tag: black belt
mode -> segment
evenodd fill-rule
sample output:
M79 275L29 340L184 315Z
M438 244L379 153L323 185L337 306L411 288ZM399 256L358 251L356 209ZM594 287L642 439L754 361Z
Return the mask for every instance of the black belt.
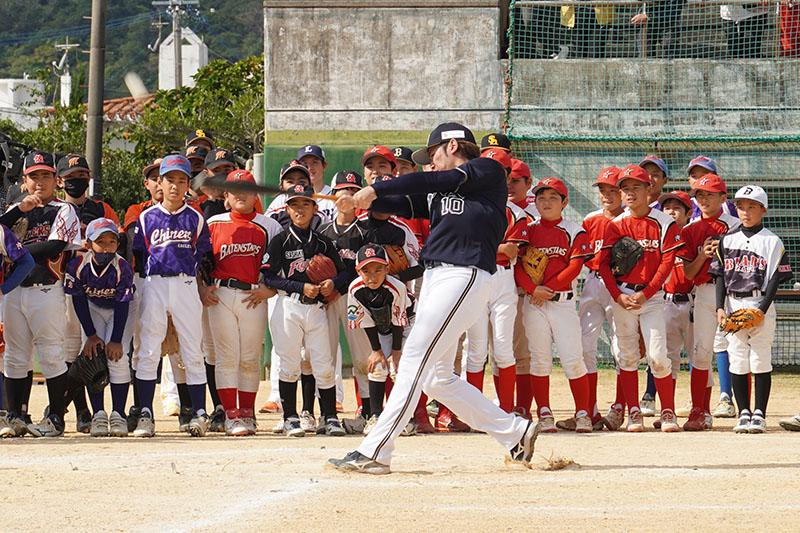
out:
M451 263L447 263L440 261L425 261L424 264L425 268L428 269L439 267L450 267L457 266Z
M24 288L36 288L48 286L51 286L57 283L57 281L49 281L45 282L36 282L38 283L24 282L19 285Z
M241 281L236 279L231 278L229 279L215 280L215 284L220 287L225 287L242 290L253 290L253 284L247 283Z
M676 303L683 303L691 301L691 294L685 293L665 293L664 298L666 300L670 300Z
M625 288L633 290L635 292L642 291L648 285L644 284L641 284L637 285L626 283L623 282L618 284L620 288Z
M756 290L749 291L745 292L730 292L729 294L732 296L739 298L746 298L750 297L759 296L761 295L761 291L756 289Z
M555 302L562 301L568 301L574 299L574 293L570 291L571 292L557 292L549 301Z

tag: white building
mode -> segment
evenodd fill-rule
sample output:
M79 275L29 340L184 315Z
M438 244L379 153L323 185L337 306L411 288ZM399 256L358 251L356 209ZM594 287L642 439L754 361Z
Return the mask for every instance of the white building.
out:
M208 48L201 39L189 28L183 27L181 31L182 43L181 53L182 59L182 86L195 86L192 77L202 67L208 64ZM170 33L159 46L159 90L170 90L176 88L175 75L174 33Z
M20 79L0 79L0 119L8 119L12 121L20 128L25 129L35 127L39 119L32 113L43 107L36 99L35 93L41 93L44 89L40 81L26 78Z

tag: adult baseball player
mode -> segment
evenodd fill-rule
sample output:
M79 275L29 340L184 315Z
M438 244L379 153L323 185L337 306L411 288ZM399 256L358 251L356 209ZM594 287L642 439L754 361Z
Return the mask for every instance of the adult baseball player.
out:
M529 464L537 434L536 426L528 420L505 413L471 385L454 374L454 356L461 333L476 321L490 298L491 275L496 269L496 252L507 226L505 211L508 191L503 166L492 160L481 157L472 132L460 124L444 122L430 133L426 147L414 153L416 163L430 166L432 172L414 173L367 187L352 197L338 200L339 206L352 205L365 209L370 207L383 212L393 212L405 218L431 218L431 233L421 256L426 266L420 307L416 323L406 342L393 391L376 426L356 450L342 459L331 459L330 463L340 470L377 474L389 474L394 442L412 415L423 387L429 395L446 404L472 428L489 433L509 451L513 461Z

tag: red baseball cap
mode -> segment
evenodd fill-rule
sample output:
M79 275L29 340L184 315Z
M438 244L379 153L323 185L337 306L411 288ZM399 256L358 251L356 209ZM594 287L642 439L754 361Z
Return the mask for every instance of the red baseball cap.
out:
M663 205L667 200L674 199L679 201L684 204L689 212L691 212L693 207L689 196L686 192L682 191L675 190L668 193L661 194L658 198L658 202L663 208Z
M562 197L567 198L568 196L568 192L565 184L560 180L556 178L549 177L542 180L532 189L532 194L536 195L540 190L549 188L554 190L558 192Z
M598 186L601 184L611 185L616 187L618 178L621 171L617 166L613 166L602 169L598 176L597 181L591 186Z
M366 151L362 157L361 160L362 167L366 162L367 160L371 158L376 156L381 157L388 161L391 164L392 168L396 168L396 158L394 154L388 147L380 145L375 145Z
M692 188L689 192L689 196L695 196L696 192L700 190L709 192L722 193L727 193L725 182L717 174L709 173L703 176L698 180L697 180Z
M531 173L529 168L525 162L515 158L511 158L511 178L513 179L524 178L531 179Z
M616 185L621 187L621 182L627 179L632 179L639 181L648 185L652 185L652 182L647 172L641 167L637 165L629 165L620 171L617 180Z
M493 159L494 160L501 164L504 168L508 169L512 169L512 160L508 153L505 150L497 148L491 148L485 150L481 153L480 157Z
M255 184L256 183L253 175L249 171L240 169L231 172L226 176L226 181L244 181Z

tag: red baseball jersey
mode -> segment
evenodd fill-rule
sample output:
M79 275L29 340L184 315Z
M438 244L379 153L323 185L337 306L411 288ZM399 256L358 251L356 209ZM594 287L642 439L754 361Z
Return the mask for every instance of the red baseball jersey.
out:
M704 241L709 237L717 237L741 226L739 219L721 210L717 216L709 218L698 218L686 225L681 231L681 238L686 245L676 254L682 259L689 262L694 261L702 249ZM709 257L693 280L694 285L698 286L711 281L712 277L707 272L712 261Z
M587 234L582 227L568 220L560 219L556 221L541 220L529 225L529 243L542 251L548 256L548 260L543 279L548 280L552 278L567 267L573 258L587 258L592 256L591 246ZM575 278L559 286L547 286L554 291L569 291L575 289Z
M417 239L421 248L425 243L430 233L430 221L427 219L400 219L408 225Z
M599 209L586 215L583 221L582 226L587 233L594 255L585 264L590 270L597 271L599 267L600 254L603 244L603 240L607 226L611 223L612 219L606 217L603 210Z
M502 243L509 243L528 244L528 226L532 221L525 211L510 201L507 204L506 214L507 216L508 226ZM498 252L497 257L497 264L507 268L510 264L510 258L504 254Z
M524 210L534 221L538 221L540 215L535 205L535 196L529 195L523 200L519 202L512 202L517 206Z
M617 278L618 281L636 285L647 284L653 279L661 263L664 255L683 246L679 230L674 220L668 215L654 209L650 209L648 214L642 217L633 217L628 209L612 221L607 227L602 246L604 250L611 247L623 236L633 237L644 249L643 256L630 272ZM615 291L609 289L613 296Z
M665 293L672 294L690 294L693 288L693 281L686 279L684 272L684 266L683 261L680 257L676 257L674 264L669 277L665 283L663 288Z
M257 212L245 215L234 212L228 212L209 218L208 223L216 266L210 275L216 279L237 279L243 283L258 284L260 269L268 264L267 246L270 240L283 230L278 222Z

